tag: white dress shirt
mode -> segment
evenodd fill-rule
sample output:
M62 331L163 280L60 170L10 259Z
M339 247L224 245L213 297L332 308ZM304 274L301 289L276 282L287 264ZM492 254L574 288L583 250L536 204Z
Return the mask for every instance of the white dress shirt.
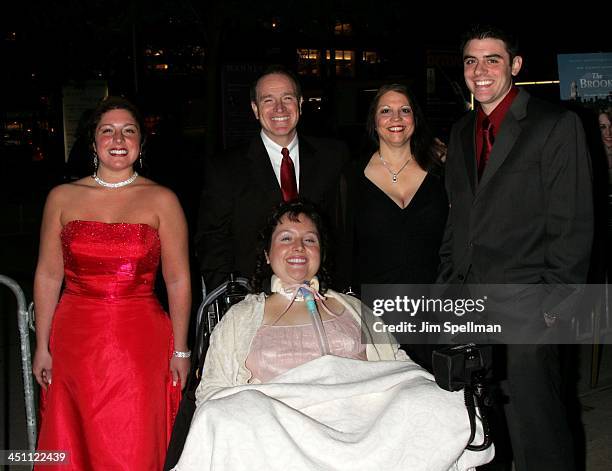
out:
M260 134L264 145L266 149L272 165L275 175L280 187L281 184L280 179L280 173L282 158L281 150L284 147L280 146L267 136L262 129ZM289 155L293 162L295 171L296 183L298 191L299 192L300 172L299 159L299 152L298 137L297 132L292 141L286 146L289 151Z

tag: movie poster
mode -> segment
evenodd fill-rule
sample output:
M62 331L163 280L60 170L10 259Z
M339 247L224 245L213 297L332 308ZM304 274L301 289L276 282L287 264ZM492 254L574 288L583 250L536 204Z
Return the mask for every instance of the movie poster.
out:
M586 54L558 54L558 65L561 100L579 102L586 106L598 106L605 102L612 102L612 53L590 53Z

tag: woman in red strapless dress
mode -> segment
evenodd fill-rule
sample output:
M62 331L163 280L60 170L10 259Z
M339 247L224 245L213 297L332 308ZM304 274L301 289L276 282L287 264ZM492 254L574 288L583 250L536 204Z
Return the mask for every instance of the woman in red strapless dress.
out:
M40 252L35 281L37 343L33 370L42 389L40 430L38 449L67 452L69 464L56 466L60 470L161 470L189 364L186 342L190 297L186 222L174 193L135 173L133 165L140 155L142 122L132 104L122 99L106 98L94 114L92 134L97 164L95 175L53 189L48 198L42 222ZM164 311L152 291L160 259L168 293L170 317ZM66 285L60 298L62 280Z

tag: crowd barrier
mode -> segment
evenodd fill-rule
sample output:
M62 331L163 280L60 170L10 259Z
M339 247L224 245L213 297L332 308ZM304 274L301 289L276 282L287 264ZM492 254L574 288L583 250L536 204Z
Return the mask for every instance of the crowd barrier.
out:
M32 361L30 345L29 329L34 330L33 319L33 302L27 307L25 296L23 291L16 281L4 275L0 275L0 284L4 285L11 289L17 300L18 327L20 340L21 360L24 389L24 393L28 447L31 451L35 449L37 433L36 412L34 396L34 379L32 373Z

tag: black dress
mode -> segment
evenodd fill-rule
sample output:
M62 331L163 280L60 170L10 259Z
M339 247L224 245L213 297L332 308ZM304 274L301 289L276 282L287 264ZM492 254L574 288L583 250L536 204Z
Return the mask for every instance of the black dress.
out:
M357 251L357 265L360 283L397 284L430 284L435 282L439 263L439 253L448 211L448 203L442 179L428 173L410 202L405 208L401 208L377 186L362 174L359 183L355 231Z
M353 286L358 289L364 284L435 284L440 261L439 250L442 240L448 212L448 202L442 178L428 173L410 202L405 208L401 208L378 187L363 174L364 164L355 176L354 237ZM402 346L414 361L431 371L431 353L436 345L413 344Z

